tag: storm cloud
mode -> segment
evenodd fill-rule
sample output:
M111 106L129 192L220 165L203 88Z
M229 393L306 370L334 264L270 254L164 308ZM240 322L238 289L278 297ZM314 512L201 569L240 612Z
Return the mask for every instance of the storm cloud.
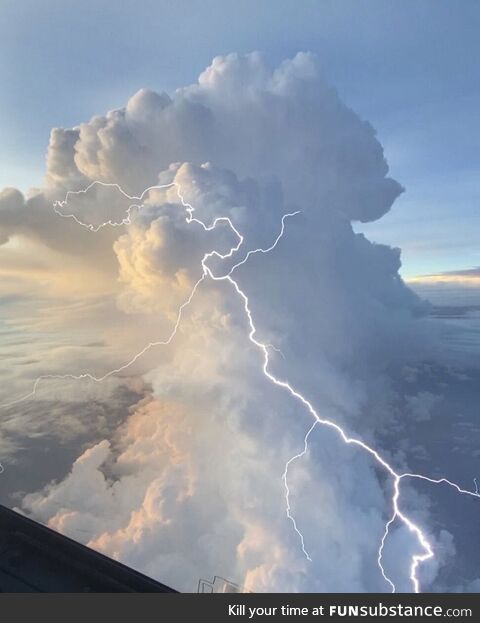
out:
M106 295L108 303L90 317L88 340L108 339L107 354L96 348L95 370L117 369L152 341L167 341L183 304L202 275L202 260L211 250L224 255L238 243L227 226L208 231L196 221L187 222L189 204L195 217L210 226L217 218L228 217L245 241L231 258L210 257L206 264L215 276L225 275L251 251L271 246L280 232L283 214L299 212L285 221L285 234L271 253L255 253L232 274L249 301L259 340L271 345L271 369L307 396L322 416L341 423L347 431L375 444L398 469L409 468L412 458L401 444L411 425L428 422L443 397L437 388L413 387L408 378L426 376L424 362L438 353L437 335L425 318L426 304L400 279L400 250L374 243L354 231L352 223L374 221L388 212L403 187L388 176L388 166L373 127L347 107L326 80L319 60L303 52L271 71L258 53L216 57L195 83L168 95L141 89L123 107L69 129L53 129L48 152L45 185L26 198L11 188L0 197L0 234L7 254L14 239L37 245L39 258L54 258L51 271L65 272L64 296L69 293L69 267L60 258L70 258L92 277L85 280L94 300ZM390 510L391 481L375 468L369 455L345 446L334 432L317 427L310 436L310 449L289 468L290 503L311 561L307 559L287 513L283 475L287 459L303 451L305 434L313 423L305 409L262 375L262 356L248 339L249 325L242 300L229 282L205 278L182 314L175 339L151 349L124 373L141 377L142 392L112 428L102 425L85 450L85 431L71 469L23 497L18 506L37 519L182 590L194 590L199 578L223 575L254 591L389 591L377 565L377 551ZM404 498L439 554L420 574L427 587L432 586L442 564L456 551L450 534L431 519L427 494L408 487ZM400 590L410 590L408 559L419 547L412 535L400 528L393 530L384 559ZM127 194L141 197L129 223L124 222L128 208L114 186L82 196L82 202L63 206L85 224L114 223L95 232L53 212L52 203L95 182L119 185ZM61 304L60 285L49 292L53 323ZM78 373L79 365L62 358L55 369ZM61 329L81 325L59 313ZM36 403L40 419L49 403L41 395ZM88 416L88 429L95 429L95 419ZM47 426L61 425L49 416ZM22 278L33 279L26 266Z

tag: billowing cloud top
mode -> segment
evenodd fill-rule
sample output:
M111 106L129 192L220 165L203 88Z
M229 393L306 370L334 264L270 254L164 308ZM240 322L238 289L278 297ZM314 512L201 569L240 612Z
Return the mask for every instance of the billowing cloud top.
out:
M388 168L372 127L341 103L335 91L326 84L316 58L302 52L270 73L259 54L254 53L243 57L234 54L216 58L200 76L197 84L177 91L173 97L142 89L132 97L125 108L97 117L73 130L53 130L49 149L47 180L71 189L73 179L84 185L86 179L96 179L108 182L122 180L128 192L138 193L154 182L158 174L173 162L211 163L234 171L238 176L281 180L288 202L300 202L305 210L335 211L353 220L369 221L382 217L402 190L398 183L387 177Z

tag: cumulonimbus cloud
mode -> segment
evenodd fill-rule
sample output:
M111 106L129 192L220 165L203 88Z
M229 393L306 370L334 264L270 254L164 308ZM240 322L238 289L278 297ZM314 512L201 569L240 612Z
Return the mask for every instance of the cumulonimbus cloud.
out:
M231 232L209 231L185 220L186 213L177 189L205 223L227 215L245 238L242 252L271 244L280 230L283 213L301 211L287 223L284 237L270 254L256 254L236 270L236 279L249 297L260 337L281 351L271 355L276 373L294 383L321 410L364 438L386 444L385 453L396 454L386 441L389 427L401 425L391 407L399 397L391 377L428 356L432 345L421 317L422 303L399 278L400 250L373 243L353 231L352 221L372 221L386 214L403 188L388 176L387 164L373 128L346 106L327 83L316 57L303 52L270 71L259 54L217 56L195 84L178 90L172 97L142 89L122 108L68 130L54 129L49 146L45 187L26 199L9 190L0 200L0 231L4 241L18 234L62 249L62 227L87 240L96 259L108 249L114 299L128 323L157 322L163 331L174 322L178 309L202 274L201 260L209 250L231 248ZM209 283L199 290L185 314L176 337L142 374L151 389L110 438L99 439L81 454L66 477L24 497L23 509L50 525L120 559L183 590L192 590L200 576L226 575L253 590L388 591L375 560L387 513L386 483L376 473L368 456L343 446L327 432L314 432L309 453L291 468L291 503L313 560L306 560L285 510L285 490L281 479L286 459L301 450L309 418L261 375L261 360L247 339L248 324L235 292L224 283ZM127 194L139 196L148 186L167 185L147 194L130 225L101 229L98 236L60 217L37 218L36 203L47 204L96 181L120 185ZM416 544L401 530L394 535L386 557L400 588L409 589L407 560ZM126 206L96 195L73 208L97 225ZM229 271L233 263L212 261L212 271ZM429 570L431 580L436 573L439 556ZM431 537L441 543L449 540L439 534ZM421 519L428 514L420 499Z

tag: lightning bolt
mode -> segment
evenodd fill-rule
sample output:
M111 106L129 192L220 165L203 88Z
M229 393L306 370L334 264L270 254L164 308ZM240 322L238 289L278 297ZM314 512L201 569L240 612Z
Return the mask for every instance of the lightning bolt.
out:
M295 531L299 537L303 553L308 561L312 562L312 559L305 546L304 537L302 533L299 529L295 517L291 514L290 495L290 489L288 483L288 472L291 464L305 456L308 450L308 440L310 435L318 424L319 423L315 420L306 434L304 440L303 450L299 453L293 456L286 462L284 472L282 478L285 490L286 512L287 517L291 522Z
M340 425L333 421L320 417L311 402L286 381L276 377L269 371L271 344L263 343L256 338L257 330L254 323L248 297L232 277L233 272L248 261L251 256L258 253L268 253L274 249L284 235L286 219L299 213L297 212L282 215L280 232L270 247L249 250L243 259L234 265L226 275L215 275L206 263L211 258L227 259L237 253L245 239L235 227L229 217L217 217L210 226L193 216L194 208L183 198L179 185L174 182L162 185L149 186L140 196L129 196L118 184L95 181L83 190L77 191L68 191L64 200L55 202L53 208L56 214L62 218L73 219L78 224L94 233L107 226L117 227L131 224L133 208L143 209L143 199L149 191L175 187L179 199L187 214L186 223L197 222L206 232L214 229L221 223L225 223L234 233L237 238L237 244L231 247L227 253L222 254L214 250L206 253L201 261L202 275L195 284L187 300L181 305L172 331L166 340L152 342L147 345L125 364L98 377L87 372L77 375L70 374L60 375L44 375L37 378L30 393L14 401L0 405L1 409L17 404L34 397L41 381L49 379L88 379L99 383L110 377L127 369L149 350L157 346L169 344L176 335L184 310L191 302L200 285L207 277L215 281L228 281L242 302L249 327L248 339L262 355L263 362L262 369L264 375L271 383L287 392L307 410L314 420L304 437L303 450L289 459L286 463L282 478L285 490L286 514L300 540L303 553L308 560L313 561L305 546L304 536L298 527L295 517L291 514L290 491L288 484L288 472L292 463L302 458L308 451L308 439L318 424L334 430L344 443L360 448L374 459L377 464L393 479L392 513L387 523L378 549L377 562L383 577L394 593L396 589L395 585L386 573L382 563L383 551L391 527L396 520L404 524L416 538L423 552L412 555L410 562L410 579L415 593L420 592L420 584L417 575L419 565L434 557L434 552L430 543L421 528L408 517L400 508L400 486L403 479L419 479L436 485L445 484L453 488L460 494L480 498L477 486L474 491L463 489L457 484L445 478L436 479L420 474L407 472L399 473L373 448L358 438L349 436ZM95 184L114 188L130 200L141 202L130 204L125 216L120 222L109 220L97 226L81 221L75 214L62 212L71 195L87 193Z

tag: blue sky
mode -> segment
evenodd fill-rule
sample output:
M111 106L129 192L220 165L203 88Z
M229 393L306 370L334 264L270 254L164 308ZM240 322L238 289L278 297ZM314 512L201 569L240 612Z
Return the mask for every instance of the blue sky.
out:
M373 239L403 247L404 276L467 268L479 265L478 236L480 232L479 197L480 80L478 27L480 15L480 4L472 0L435 0L301 1L278 0L261 2L216 0L165 2L160 0L104 1L2 0L0 27L0 73L3 87L0 94L0 184L24 188L41 183L44 153L51 127L71 126L107 109L123 105L129 96L141 87L170 91L193 81L216 54L261 50L272 65L302 49L316 52L323 61L327 75L347 103L376 127L390 164L392 173L408 190L396 203L393 211L378 223L360 227Z

